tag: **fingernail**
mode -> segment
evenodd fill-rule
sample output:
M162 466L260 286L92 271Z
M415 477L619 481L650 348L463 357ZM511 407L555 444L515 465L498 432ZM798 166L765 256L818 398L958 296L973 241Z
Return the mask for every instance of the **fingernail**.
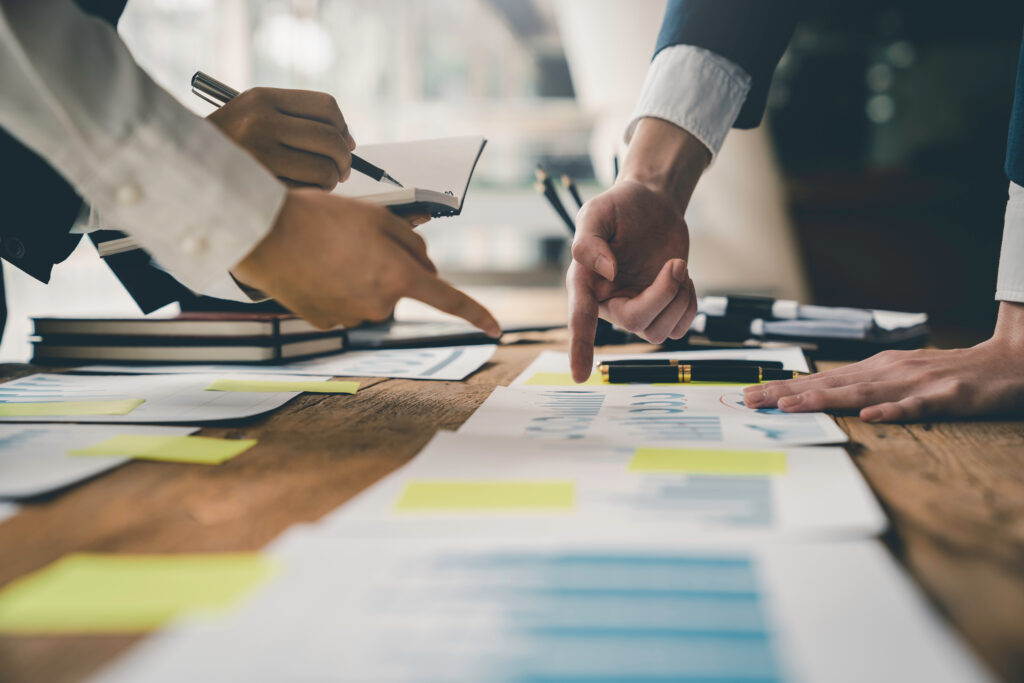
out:
M426 223L430 219L420 217L418 218L414 218L411 222L414 227L417 227Z
M599 254L596 259L595 264L595 271L604 278L610 281L614 279L614 275L609 260L603 254Z
M750 387L744 391L744 398L745 402L748 406L755 407L765 402L768 398L768 392L764 390L760 390L755 387Z
M356 142L349 132L347 135L347 143L351 152L353 150L356 148Z
M804 395L798 394L798 395L781 398L778 402L778 408L785 410L796 407L803 403L804 399Z
M672 268L672 275L675 280L681 284L686 284L687 278L687 267L685 261L677 261Z
M871 422L878 421L881 417L881 411L873 408L869 408L862 411L860 416L862 421Z

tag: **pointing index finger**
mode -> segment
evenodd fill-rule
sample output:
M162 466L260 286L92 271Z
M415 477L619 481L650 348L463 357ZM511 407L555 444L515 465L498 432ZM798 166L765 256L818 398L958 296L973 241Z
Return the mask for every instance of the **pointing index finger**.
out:
M570 362L573 379L577 382L585 382L590 376L593 370L594 342L598 318L598 303L586 281L589 275L576 265L570 277L570 317L569 321L570 343Z
M494 338L501 337L501 327L489 311L475 300L432 274L420 268L416 268L410 289L406 295L432 306L442 311L464 319Z

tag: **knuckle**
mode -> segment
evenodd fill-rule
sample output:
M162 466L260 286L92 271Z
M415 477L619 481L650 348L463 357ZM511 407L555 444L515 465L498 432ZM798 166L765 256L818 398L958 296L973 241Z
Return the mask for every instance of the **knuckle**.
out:
M925 406L925 403L923 398L919 396L910 396L899 403L901 407L914 413L922 412Z
M264 103L262 102L267 102L271 99L272 89L258 86L250 89L244 94L248 95L254 102Z
M896 350L889 349L877 354L876 359L881 362L888 363L894 362L899 359L901 352Z
M372 320L381 320L389 316L394 307L394 303L388 298L380 298L372 301L368 311L369 315Z
M316 161L315 173L314 177L317 184L327 189L331 189L337 184L340 179L340 175L339 171L334 163L328 160Z
M574 260L578 261L584 256L585 250L580 240L574 240L571 246L571 253Z
M803 392L804 402L809 405L819 405L824 402L826 395L822 390L814 389Z
M643 331L641 328L641 322L637 313L633 312L627 312L622 315L619 322L622 327L629 331L637 334L643 337Z
M958 377L948 381L942 393L949 399L958 400L965 399L970 390L968 382Z

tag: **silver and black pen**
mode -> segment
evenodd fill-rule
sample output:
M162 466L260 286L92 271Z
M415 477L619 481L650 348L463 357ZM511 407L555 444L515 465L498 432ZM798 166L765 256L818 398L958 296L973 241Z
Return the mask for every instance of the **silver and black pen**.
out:
M191 84L193 93L215 106L219 107L241 94L236 90L201 71L197 71L192 77ZM357 171L379 182L387 182L398 187L404 186L384 170L352 153L352 169Z

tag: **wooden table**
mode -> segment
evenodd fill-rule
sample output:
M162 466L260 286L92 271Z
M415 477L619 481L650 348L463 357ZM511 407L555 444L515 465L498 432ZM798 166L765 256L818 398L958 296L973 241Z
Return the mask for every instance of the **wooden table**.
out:
M507 385L543 348L565 349L563 333L550 333L516 345L500 347L491 363L463 383L369 379L355 396L302 395L267 417L202 430L203 435L260 438L254 450L218 467L136 461L47 499L26 505L20 514L0 526L0 585L43 566L72 551L176 552L257 550L296 522L313 522L413 457L438 429L456 430L498 385ZM884 540L930 598L980 656L1005 680L1024 681L1024 422L959 422L903 426L869 425L849 416L838 420L851 437L850 453L890 515L893 527ZM77 681L137 641L134 637L0 637L0 681ZM3 379L32 371L31 366L0 367Z

